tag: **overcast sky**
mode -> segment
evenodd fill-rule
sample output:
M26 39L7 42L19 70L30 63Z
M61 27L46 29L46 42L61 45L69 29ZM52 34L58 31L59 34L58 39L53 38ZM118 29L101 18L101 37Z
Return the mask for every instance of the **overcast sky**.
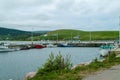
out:
M84 31L91 30L118 30L119 27L118 22L119 24L120 8L120 0L0 0L0 26L2 27L11 28L29 31L34 30L47 30L66 29L73 29L86 30Z

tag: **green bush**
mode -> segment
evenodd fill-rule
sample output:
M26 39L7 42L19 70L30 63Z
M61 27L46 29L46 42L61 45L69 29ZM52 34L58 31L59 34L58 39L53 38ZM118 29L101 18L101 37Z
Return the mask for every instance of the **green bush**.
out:
M109 58L109 62L113 62L116 58L116 54L115 53L111 53L108 57Z
M53 73L59 74L67 72L71 70L72 64L70 61L70 56L68 55L66 55L65 59L60 53L57 55L55 57L53 53L52 53L49 55L49 59L48 57L47 62L42 66L44 67L39 69L37 74L39 74L39 76L47 75L51 73L51 72L55 72Z
M110 54L106 57L104 62L111 63L113 63L116 59L116 55L113 51L113 53L108 53Z

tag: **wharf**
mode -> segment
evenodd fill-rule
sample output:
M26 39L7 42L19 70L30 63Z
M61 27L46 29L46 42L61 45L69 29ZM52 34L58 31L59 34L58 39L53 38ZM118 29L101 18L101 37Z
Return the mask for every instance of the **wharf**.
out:
M100 47L102 45L106 45L106 43L69 43L66 45L74 47ZM12 45L12 44L8 46L10 47L18 47L31 46L35 46L37 44L16 44ZM46 46L50 44L48 43L40 44L42 43L39 44ZM53 43L53 45L58 45L63 43ZM108 44L109 44L109 43L108 42Z
M44 45L53 44L54 45L67 43L68 45L76 47L100 47L102 45L108 44L112 44L115 42L113 41L32 41L34 42L28 41L10 41L4 42L6 41L0 41L1 42L7 43L10 44L9 47L22 47L28 45L26 46L31 46L32 44L32 46L36 44L40 44Z
M77 47L101 47L99 46L106 44L104 43L69 43L69 45Z

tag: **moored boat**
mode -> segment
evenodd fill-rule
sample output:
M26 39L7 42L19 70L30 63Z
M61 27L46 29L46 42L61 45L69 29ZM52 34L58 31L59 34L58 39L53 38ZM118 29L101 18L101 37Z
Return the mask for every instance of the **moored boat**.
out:
M101 57L105 57L109 54L109 50L107 49L104 49L100 50L100 55Z
M104 45L100 46L100 55L101 57L105 57L105 56L109 55L110 52L116 50L118 48L118 44L110 44L108 45Z
M22 50L27 50L31 48L31 46L28 46L26 45L21 48L19 49Z
M40 44L36 44L35 47L37 49L45 48L46 46Z
M57 45L49 44L47 44L46 47L51 48L57 47Z
M8 46L0 46L0 52L7 52L16 51L16 49L12 49L7 47Z
M75 47L73 45L69 45L68 43L61 43L56 46L61 47Z

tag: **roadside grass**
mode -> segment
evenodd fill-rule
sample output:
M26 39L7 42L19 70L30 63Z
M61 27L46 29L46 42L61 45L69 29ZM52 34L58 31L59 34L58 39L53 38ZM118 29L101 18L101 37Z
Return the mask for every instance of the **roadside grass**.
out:
M73 69L69 69L73 66L71 66L70 58L71 57L67 58L68 66L64 67L61 66L61 61L63 60L67 60L63 58L61 54L57 55L57 57L56 57L52 54L48 57L50 57L43 67L44 68L40 68L37 73L37 75L33 78L29 80L82 80L83 77L94 72L101 70L107 69L115 65L116 65L120 64L120 57L116 57L116 54L114 53L109 54L107 57L106 57L104 61L102 61L102 62L97 59L93 60L89 65L85 65L79 66ZM63 62L62 61L62 66L63 64L65 65L67 64ZM57 65L54 64L56 62L57 62ZM55 62L53 63L51 63L51 61L53 62ZM47 67L44 66L46 65Z

